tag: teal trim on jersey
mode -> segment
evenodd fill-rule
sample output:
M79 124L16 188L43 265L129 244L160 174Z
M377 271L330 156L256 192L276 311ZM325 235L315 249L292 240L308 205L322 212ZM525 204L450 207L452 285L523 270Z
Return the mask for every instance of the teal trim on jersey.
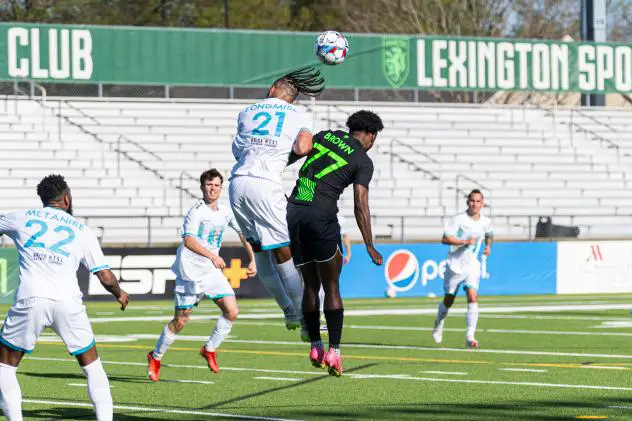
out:
M182 306L175 306L175 309L178 310L186 310L191 309L196 306L194 305L186 305Z
M208 298L213 300L223 298L229 296L235 296L235 294L233 293L229 293L225 294L220 294L215 296L207 295L207 299Z
M95 345L95 340L93 339L89 345L76 351L68 353L73 356L77 356L82 354L86 352L90 349Z
M260 248L265 251L266 251L288 246L290 245L290 241L286 242L271 245L263 246Z
M90 270L91 273L95 273L102 270L109 269L110 269L109 265L103 265L94 268Z
M13 345L4 339L0 336L0 343L1 343L15 351L19 351L23 352L27 354L30 354L34 351L32 350L27 350Z

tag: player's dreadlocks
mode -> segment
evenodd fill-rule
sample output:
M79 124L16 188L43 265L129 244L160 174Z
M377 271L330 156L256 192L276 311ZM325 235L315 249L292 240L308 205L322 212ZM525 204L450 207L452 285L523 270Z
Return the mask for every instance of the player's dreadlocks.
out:
M37 193L45 206L52 201L60 199L69 189L69 188L63 176L55 174L51 174L51 175L44 177L37 186Z
M370 111L364 110L356 112L349 117L346 124L349 129L351 133L358 131L364 131L364 132L376 134L384 128L381 118L376 114Z
M310 66L307 66L291 72L280 78L275 81L274 85L282 88L295 99L300 93L313 97L317 96L325 89L324 78L321 76L320 71Z

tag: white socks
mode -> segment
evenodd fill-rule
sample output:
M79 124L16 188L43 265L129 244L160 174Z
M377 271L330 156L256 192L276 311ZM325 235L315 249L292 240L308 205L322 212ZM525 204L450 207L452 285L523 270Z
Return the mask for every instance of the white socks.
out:
M302 315L303 284L301 276L294 264L293 259L289 259L289 260L281 264L276 265L278 273L293 304L297 314Z
M449 308L445 305L443 301L442 301L439 306L436 319L435 322L435 328L443 328L443 325L444 321L448 314Z
M9 421L22 421L22 414L21 410L22 396L20 387L16 377L17 367L12 366L0 363L0 395L2 411Z
M153 355L156 360L160 360L166 352L173 342L175 340L176 334L170 331L168 325L165 325L163 331L160 336L154 348Z
M218 319L215 326L214 330L212 334L209 338L206 344L206 350L210 352L215 351L229 334L231 330L232 326L232 322L226 318L222 314Z
M82 368L82 369L88 380L88 392L91 400L95 408L97 421L113 421L113 404L108 379L101 363L100 358L98 359Z
M283 311L286 318L296 319L300 318L300 312L296 310L288 295L279 275L276 271L269 252L267 250L259 253L255 253L255 260L257 267L257 275L265 287L272 296Z
M479 312L478 307L478 303L467 303L466 320L466 340L473 340L475 335L477 324Z

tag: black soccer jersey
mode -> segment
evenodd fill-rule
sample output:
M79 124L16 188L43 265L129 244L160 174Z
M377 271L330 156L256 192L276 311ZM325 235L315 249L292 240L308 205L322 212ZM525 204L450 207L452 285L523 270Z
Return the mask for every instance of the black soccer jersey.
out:
M359 184L368 188L373 174L373 163L359 141L346 132L339 130L334 131L322 131L313 136L313 148L307 157L299 172L299 177L288 202L303 205L314 206L337 213L337 202L344 189L351 184Z

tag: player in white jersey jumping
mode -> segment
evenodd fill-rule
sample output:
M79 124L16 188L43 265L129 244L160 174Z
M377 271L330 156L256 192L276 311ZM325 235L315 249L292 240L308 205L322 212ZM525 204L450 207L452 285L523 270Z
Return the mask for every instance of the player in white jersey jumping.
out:
M456 216L446 225L442 240L443 244L450 245L444 277L444 298L439 307L432 334L435 342L441 343L443 338L443 326L449 310L453 304L459 287L463 285L467 299L466 322L466 348L478 348L480 343L474 338L478 319L478 292L481 273L481 262L477 259L483 242L485 242L485 248L483 252L485 258L490 255L493 238L492 222L489 218L481 214L484 204L484 197L481 191L475 189L469 193L467 202L468 208L466 212Z
M288 162L292 152L299 157L307 155L312 149L312 124L310 115L293 104L300 93L314 97L322 92L324 80L318 71L308 67L290 73L275 81L270 88L265 100L247 107L240 112L238 119L238 131L232 145L233 154L237 162L232 170L229 191L231 204L237 221L244 235L253 248L259 276L262 282L284 312L287 329L295 329L301 326L302 316L301 308L303 289L300 275L294 264L289 246L290 241L286 219L286 199L281 181L281 175ZM307 332L302 328L302 338L308 341Z
M97 421L109 421L113 419L113 405L108 379L98 355L92 330L83 304L76 273L80 263L95 274L105 289L115 296L124 311L128 303L128 294L120 289L118 281L107 265L96 236L90 229L72 216L72 200L70 189L61 175L48 175L37 185L37 192L44 205L44 209L27 209L0 215L0 235L6 234L14 241L19 257L19 282L15 303L8 313L0 334L0 393L2 400L2 410L9 421L22 421L21 403L22 396L16 375L17 369L24 354L29 354L34 350L37 339L45 327L49 327L62 338L70 354L76 357L86 377L89 396L95 408Z
M204 197L190 209L185 218L183 226L183 241L178 249L176 260L171 269L176 273L175 299L175 317L164 327L153 351L148 353L148 375L152 381L157 382L159 378L161 359L190 318L192 310L205 296L215 302L222 312L216 323L214 330L207 342L200 350L200 355L204 358L212 372L220 372L216 359L216 350L228 335L238 315L238 308L234 291L223 272L226 265L224 261L219 255L223 235L227 225L238 233L250 259L247 275L251 277L255 276L256 270L252 249L243 236L229 209L218 204L222 189L223 177L215 168L200 174L200 187Z

